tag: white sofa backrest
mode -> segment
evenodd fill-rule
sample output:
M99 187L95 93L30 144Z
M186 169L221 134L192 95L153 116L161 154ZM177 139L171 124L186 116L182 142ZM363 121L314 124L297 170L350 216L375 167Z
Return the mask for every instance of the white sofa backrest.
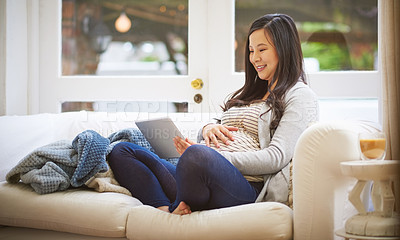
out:
M42 114L23 116L6 116L0 117L0 181L4 181L7 172L19 162L22 158L35 149L50 143L60 140L72 140L81 132L90 129L95 131L107 138L112 133L122 129L136 127L134 123L137 120L151 119L168 116L176 123L177 127L181 130L182 134L190 139L195 140L199 129L206 123L212 121L215 116L205 113L198 114L190 113L141 113L133 112L121 113L89 112L84 111L77 112L54 114Z
M54 115L50 114L38 114L40 115L24 116L8 116L0 117L0 181L4 180L7 172L18 163L19 160L34 149L54 141Z

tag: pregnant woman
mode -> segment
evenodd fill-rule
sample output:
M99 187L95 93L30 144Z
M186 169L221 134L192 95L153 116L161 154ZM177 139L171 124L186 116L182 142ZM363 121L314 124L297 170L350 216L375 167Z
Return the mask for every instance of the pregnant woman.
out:
M109 155L108 160L117 181L142 202L164 211L182 215L195 211L233 206L261 201L287 202L289 185L290 164L297 139L310 123L318 119L318 108L316 96L307 85L303 68L303 59L299 36L293 19L285 14L267 14L254 21L250 27L245 52L245 85L232 94L222 107L223 112L219 121L205 126L200 130L198 143L176 137L174 141L177 151L181 154L177 167L147 150L131 143L119 143Z

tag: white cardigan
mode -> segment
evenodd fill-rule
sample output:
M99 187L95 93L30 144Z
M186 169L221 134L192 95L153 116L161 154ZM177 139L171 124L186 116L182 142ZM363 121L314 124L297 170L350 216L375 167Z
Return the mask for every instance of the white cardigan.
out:
M280 122L271 140L269 127L272 120L271 111L262 115L258 122L258 133L261 150L248 152L221 152L219 153L229 160L243 175L263 175L264 181L264 186L255 202L266 201L282 202L286 204L288 196L290 169L290 162L293 156L295 145L302 132L313 122L318 121L319 109L316 95L304 82L299 82L288 91L285 97L285 109ZM267 104L263 104L260 113L265 113L268 109ZM200 130L198 140L202 139Z

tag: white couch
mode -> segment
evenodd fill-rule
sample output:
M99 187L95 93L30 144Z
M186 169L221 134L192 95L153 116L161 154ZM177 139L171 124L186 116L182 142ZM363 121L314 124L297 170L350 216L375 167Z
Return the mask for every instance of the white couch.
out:
M203 239L233 240L237 239L256 240L268 239L323 240L335 239L334 230L342 228L347 217L355 213L355 210L347 200L347 195L356 180L341 176L339 165L340 161L358 160L357 133L361 131L377 131L368 123L349 121L321 122L308 127L297 143L293 165L293 198L294 210L283 204L273 202L257 203L228 208L197 212L183 216L172 215L142 204L139 200L124 194L109 192L100 193L90 189L75 189L42 195L37 194L31 187L22 183L10 184L5 182L5 174L27 154L36 148L58 140L67 139L71 140L82 131L92 129L105 136L121 129L134 127L133 120L159 117L165 114L133 113L120 113L116 114L85 112L56 114L42 114L26 116L0 116L0 239L123 239L140 240L149 239L156 240ZM215 116L208 114L169 113L164 115L170 116L185 135L192 139L196 138L198 128Z

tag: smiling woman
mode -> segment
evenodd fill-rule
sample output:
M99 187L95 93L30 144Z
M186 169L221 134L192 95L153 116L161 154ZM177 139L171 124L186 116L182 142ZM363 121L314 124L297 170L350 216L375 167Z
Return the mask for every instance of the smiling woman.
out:
M278 55L275 47L272 40L268 33L262 29L260 29L255 31L250 35L249 40L249 59L257 71L259 78L268 81L272 81L274 75L279 61Z

